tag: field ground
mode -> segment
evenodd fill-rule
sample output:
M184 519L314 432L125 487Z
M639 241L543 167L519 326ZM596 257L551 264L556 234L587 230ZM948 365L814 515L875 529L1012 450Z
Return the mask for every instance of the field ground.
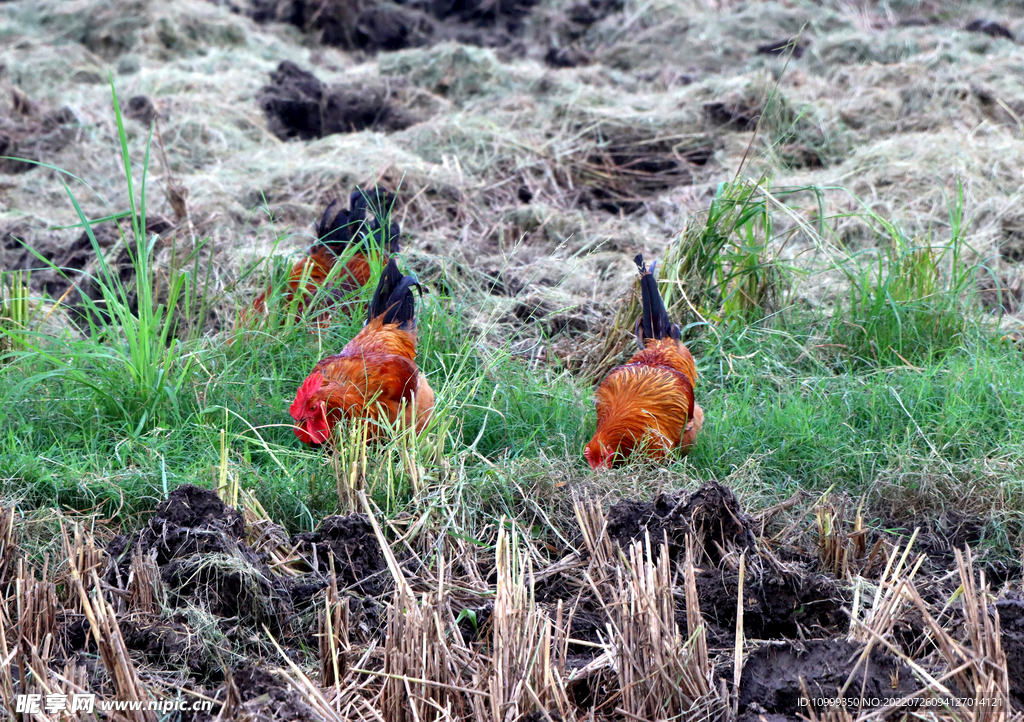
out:
M286 0L16 0L0 3L0 401L0 710L17 720L16 694L91 691L109 699L215 699L213 715L176 713L175 719L410 720L885 719L1006 720L1024 712L1024 54L1024 12L1013 4L560 0L447 4ZM236 333L238 315L262 289L279 288L327 201L376 182L397 192L403 266L421 279L418 361L439 399L429 428L365 448L352 428L332 452L299 445L287 411L298 385L321 356L338 351L362 323L343 315L319 331L274 305L265 323ZM706 426L689 457L592 473L581 453L594 430L593 385L634 351L636 253L658 262L661 291L697 359ZM911 698L891 709L802 707L801 698Z

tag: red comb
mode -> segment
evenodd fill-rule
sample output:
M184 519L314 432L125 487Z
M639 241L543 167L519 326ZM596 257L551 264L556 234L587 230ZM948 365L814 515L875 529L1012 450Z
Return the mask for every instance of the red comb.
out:
M314 370L304 381L297 391L296 397L290 409L291 416L295 419L300 420L307 416L307 407L310 397L320 389L323 383L323 378L320 372Z

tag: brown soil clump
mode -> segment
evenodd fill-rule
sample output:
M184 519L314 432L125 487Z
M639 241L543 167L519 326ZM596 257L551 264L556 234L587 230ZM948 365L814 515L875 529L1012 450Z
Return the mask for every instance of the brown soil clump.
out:
M305 140L324 137L331 134L356 132L368 129L388 132L405 129L419 121L414 115L394 103L393 92L381 85L357 86L327 86L312 74L289 61L283 61L275 72L271 72L271 84L264 87L260 94L259 102L268 118L271 130L282 140L294 138Z
M518 42L536 0L415 0L411 1L371 0L361 3L353 3L346 0L251 0L249 7L243 10L258 22L276 21L290 23L313 35L321 43L346 49L374 52L426 46L450 40L483 47L507 47Z
M234 618L257 629L264 624L279 629L286 627L292 607L287 586L270 570L265 561L245 543L245 521L238 511L223 504L214 492L190 485L185 485L171 492L169 498L158 506L155 515L144 528L130 537L118 536L108 545L106 552L111 561L105 573L106 581L117 588L127 588L130 562L134 554L153 554L163 582L168 587L170 607L177 609L191 603L220 618Z
M69 107L43 113L18 90L12 94L12 108L10 114L0 115L0 173L15 174L27 172L37 167L37 162L52 162L54 154L73 142L77 134L78 119Z
M298 550L310 558L314 569L323 574L330 574L331 556L340 590L353 589L364 595L378 596L392 587L392 580L378 541L368 517L362 514L351 514L346 516L334 516L326 518L317 531L296 535L292 543L298 543Z
M653 502L625 500L611 507L608 513L608 535L624 547L634 540L643 540L645 531L650 534L652 544L659 544L667 537L671 557L678 558L685 549L686 535L694 534L710 561L717 564L729 549L753 549L755 542L749 520L740 510L738 501L732 491L716 482L711 482L690 495L680 494L662 494Z

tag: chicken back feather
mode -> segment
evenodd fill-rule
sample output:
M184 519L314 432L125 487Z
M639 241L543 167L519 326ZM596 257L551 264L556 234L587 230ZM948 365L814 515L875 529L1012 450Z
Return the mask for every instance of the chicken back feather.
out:
M416 366L415 298L412 291L420 286L412 276L402 276L393 258L385 268L369 308L367 324L344 348L341 353L321 359L299 389L289 411L295 422L295 434L305 443L322 444L330 439L334 426L344 419L369 419L370 435L377 436L382 429L381 418L392 424L401 422L420 431L429 419L434 403L434 394L425 377Z
M386 190L364 191L357 188L350 196L350 209L343 209L337 199L329 204L316 228L318 241L291 270L281 301L284 308L295 308L295 320L299 321L309 305L325 289L320 305L330 307L365 286L372 274L371 257L378 252L384 253L380 260L386 263L390 255L399 251L400 228L396 222L388 223L385 229L382 221L393 206L395 196ZM330 288L325 287L334 267L354 243L358 249L351 255L337 274ZM250 308L258 314L266 314L269 289L256 297ZM326 308L317 318L317 324L323 325L330 319ZM366 222L367 209L373 210L374 218Z
M635 258L641 277L642 314L636 325L636 335L641 348L627 363L612 370L596 390L597 430L583 453L593 469L619 464L636 451L645 453L652 458L663 458L677 448L686 453L693 445L703 423L703 410L695 401L694 388L698 377L693 356L682 342L680 328L669 320L653 274L644 265L642 255Z

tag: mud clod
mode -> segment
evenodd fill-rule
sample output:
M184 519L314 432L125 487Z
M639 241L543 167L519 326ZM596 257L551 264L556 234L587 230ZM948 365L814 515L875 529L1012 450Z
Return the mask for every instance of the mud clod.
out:
M751 107L746 103L738 101L716 101L703 104L703 110L706 120L712 125L734 130L742 131L753 130L760 118L761 109Z
M321 719L302 699L298 692L290 688L285 680L273 673L255 666L246 666L235 671L232 677L245 713L243 718L294 721L308 720L313 721Z
M125 114L129 118L138 121L147 126L151 125L158 116L158 111L150 98L144 95L139 95L131 97L128 101Z
M850 621L843 608L848 604L833 578L827 576L772 572L759 578L746 580L744 591L744 625L746 636L755 639L796 639L802 636L831 636L846 632ZM701 610L716 641L728 646L734 638L737 606L738 576L735 572L707 567L696 578Z
M546 64L555 68L568 68L586 65L589 65L592 60L590 54L577 46L557 47L552 46L548 49L544 59Z
M298 544L298 551L308 556L317 570L323 574L330 574L331 556L340 589L352 589L364 595L378 596L391 587L392 581L377 539L368 517L362 514L351 514L346 516L333 516L325 519L317 532L298 534L292 542Z
M983 33L993 38L1002 38L1014 41L1015 39L1013 33L1003 25L994 21L983 19L975 19L966 26L965 31Z
M792 57L798 59L802 57L810 43L806 39L788 38L778 40L757 46L757 53L764 55L774 55L784 57L788 56L792 51Z
M207 679L218 679L220 671L204 645L195 638L188 628L178 622L168 621L161 621L150 623L142 623L132 620L122 620L119 625L126 645L129 650L142 653L148 663L175 669L187 669L194 678Z
M643 539L645 531L650 533L652 544L660 544L663 537L667 537L670 553L675 558L684 550L686 535L693 534L713 563L717 564L726 550L737 548L749 549L754 545L754 538L747 519L740 510L738 501L732 491L716 482L711 482L688 496L681 494L662 494L653 502L625 500L612 506L608 513L608 534L624 548L630 541Z
M258 627L263 624L279 629L285 626L293 608L287 586L271 572L265 561L245 543L245 522L240 512L223 504L215 492L190 485L185 485L175 490L157 507L156 514L143 529L130 537L117 536L105 550L110 562L105 572L106 582L118 588L126 588L131 557L134 553L154 554L162 579L168 590L169 604L174 608L196 605L217 617L235 619L245 624Z
M321 43L346 49L373 52L426 46L450 40L485 47L505 47L515 44L522 33L536 0L426 0L413 2L385 0L369 0L359 4L338 0L325 2L314 0L253 0L246 12L258 22L277 21L295 25L317 38Z
M37 162L53 162L55 154L73 142L76 136L77 116L67 107L40 115L36 106L20 93L15 93L10 115L0 115L0 159L0 173L17 174L27 172L37 167Z
M271 130L281 139L299 138L305 141L337 133L357 132L368 129L389 132L406 128L419 121L413 114L393 102L393 94L382 85L349 85L327 86L312 74L289 61L283 61L275 72L271 72L271 84L264 87L260 93L259 102L268 118Z
M803 696L800 686L800 678L804 680L811 698L833 699L843 686L859 657L862 646L841 640L814 640L761 646L749 656L743 668L739 699L740 711L756 708L769 713L794 715L801 711L800 701ZM855 675L852 687L865 698L897 698L911 694L917 689L913 675L906 665L875 647L871 652L865 679L863 665Z

